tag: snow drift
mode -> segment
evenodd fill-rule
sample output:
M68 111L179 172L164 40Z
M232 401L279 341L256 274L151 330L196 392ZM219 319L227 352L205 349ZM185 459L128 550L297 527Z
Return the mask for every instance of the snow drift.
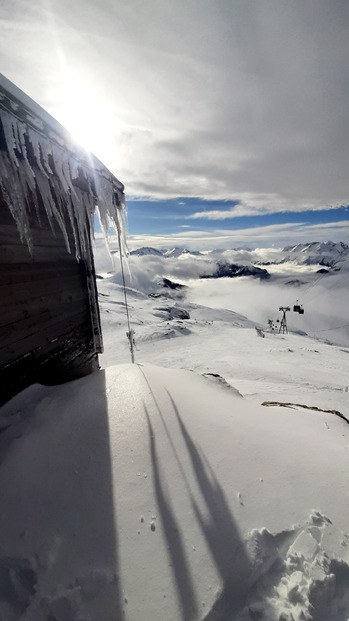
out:
M0 438L1 459L0 480L0 617L9 621L80 621L151 620L316 619L347 619L349 612L348 584L349 568L347 521L349 495L347 482L348 434L346 421L320 413L261 407L245 400L228 387L186 371L170 370L149 365L120 365L59 387L32 386L2 408L2 416L12 423Z

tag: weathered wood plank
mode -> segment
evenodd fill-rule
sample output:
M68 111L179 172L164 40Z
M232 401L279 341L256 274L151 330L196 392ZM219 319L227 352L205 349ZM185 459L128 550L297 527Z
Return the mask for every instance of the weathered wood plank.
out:
M85 335L90 322L90 318L85 309L81 311L81 307L68 314L64 314L61 319L57 319L54 324L51 317L48 321L43 321L38 332L37 327L29 330L27 334L18 338L13 339L11 335L5 339L1 339L0 354L0 365L12 360L29 352L35 351L39 357L44 357L48 355L51 350L57 348L56 341L61 340L63 344L70 331L74 328L79 339Z
M69 261L73 258L75 258L75 251L74 249L70 255L65 246L41 246L35 247L32 255L30 255L28 248L26 244L22 244L17 246L13 245L2 245L0 248L0 263L42 263L46 258L51 261Z
M43 323L51 322L53 327L59 317L68 317L72 313L79 311L86 312L86 298L76 296L76 298L71 300L62 300L62 303L58 304L53 301L51 304L47 304L45 308L37 307L36 312L30 312L25 308L21 310L22 316L17 313L18 321L9 321L0 326L0 349L7 344L10 340L19 339L20 335L29 331L40 330ZM12 317L8 314L8 318Z
M23 301L15 306L0 307L1 318L0 333L0 339L5 329L5 332L9 323L15 327L19 322L26 321L32 321L36 323L41 322L44 312L51 316L58 316L63 312L69 312L74 304L81 306L82 308L86 308L87 304L86 296L82 293L74 293L74 297L64 292L58 296L54 297L41 298L39 297L30 301L30 304ZM26 325L22 323L17 329L24 329Z
M66 278L55 278L39 281L39 284L32 282L22 283L0 288L0 307L7 307L10 305L14 308L18 305L25 304L29 306L36 305L39 300L43 305L47 302L63 297L68 298L76 293L76 289L80 288L79 296L85 298L87 302L88 293L81 278L80 274L76 274L72 270ZM0 317L0 326L3 320Z
M57 348L56 351L52 351L49 358L37 359L34 353L30 353L17 359L1 370L0 403L4 403L20 390L22 390L34 382L38 382L50 385L62 383L85 375L98 368L98 362L96 354L93 351L93 343L87 334L83 341L77 342L72 335L68 340L69 344L63 348Z
M63 263L51 262L47 261L40 264L36 263L27 263L17 264L19 263L2 264L0 271L0 287L8 285L17 285L21 283L32 282L37 282L38 283L44 280L52 278L65 278L72 272L76 272L76 262L72 257L71 261L67 261Z
M31 236L34 246L38 246L42 245L49 246L57 246L62 244L63 236L60 230L54 233L50 228L41 228L33 227L31 230ZM13 225L0 223L0 245L20 245L21 243L20 235L15 224Z

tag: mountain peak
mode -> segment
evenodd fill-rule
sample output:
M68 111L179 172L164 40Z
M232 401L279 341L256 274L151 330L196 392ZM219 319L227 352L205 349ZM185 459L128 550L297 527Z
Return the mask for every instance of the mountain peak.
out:
M136 249L130 252L130 255L135 255L140 256L149 255L162 256L163 254L161 251L151 247L141 247L143 248Z

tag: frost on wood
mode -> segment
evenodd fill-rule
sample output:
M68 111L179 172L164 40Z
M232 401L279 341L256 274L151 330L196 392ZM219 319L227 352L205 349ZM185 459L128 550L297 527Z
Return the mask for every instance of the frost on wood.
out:
M120 252L127 255L125 215L126 211L123 188L122 184L101 165L95 166L97 160L84 152L84 158L73 150L67 149L64 141L57 133L44 131L38 124L39 119L35 119L27 113L24 120L1 108L0 139L0 191L16 223L22 242L27 243L30 253L34 253L29 216L29 205L34 205L39 223L43 205L50 226L54 234L57 225L63 235L68 252L72 252L67 229L67 217L73 232L77 260L86 260L89 254L90 233L93 229L93 215L97 206L107 244L109 226L116 228L120 242Z

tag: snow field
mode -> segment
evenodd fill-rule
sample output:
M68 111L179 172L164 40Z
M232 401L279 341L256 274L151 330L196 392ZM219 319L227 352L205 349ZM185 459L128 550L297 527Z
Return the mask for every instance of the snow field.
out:
M123 618L134 621L149 619L256 619L302 619L343 618L349 612L343 583L349 571L347 522L348 492L347 480L348 434L346 422L334 416L331 434L325 427L326 414L262 407L243 399L227 388L191 372L146 365L118 365L63 386L52 388L33 386L3 407L8 418L21 413L23 420L12 425L1 436L2 463L0 473L1 507L0 522L1 570L7 581L7 588L2 587L0 612L6 620L37 621L74 621ZM27 402L32 414L28 418Z

